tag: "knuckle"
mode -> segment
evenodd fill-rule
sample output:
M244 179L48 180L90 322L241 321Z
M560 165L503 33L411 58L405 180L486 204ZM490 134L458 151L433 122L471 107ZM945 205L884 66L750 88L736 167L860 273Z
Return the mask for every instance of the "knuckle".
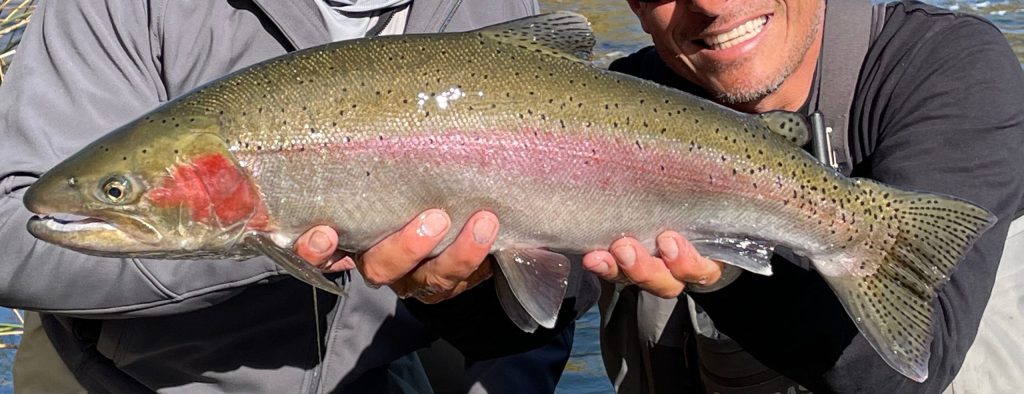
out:
M362 272L364 279L369 284L377 286L391 284L392 281L390 277L384 273L374 264L365 264L363 267Z
M448 292L441 292L439 293L419 296L415 297L420 301L425 304L436 304L451 298L452 295Z
M430 274L425 277L424 282L424 287L432 292L447 292L452 290L457 286L457 282L448 279L435 274Z
M422 259L425 253L421 250L425 248L423 247L420 242L408 241L403 241L401 240L397 242L397 251L399 255L408 260L413 261Z
M439 276L438 280L442 280L452 282L452 285L460 281L467 279L486 259L486 251L459 249L447 250L437 257L436 261L438 267L443 267L444 272L438 272L433 275Z

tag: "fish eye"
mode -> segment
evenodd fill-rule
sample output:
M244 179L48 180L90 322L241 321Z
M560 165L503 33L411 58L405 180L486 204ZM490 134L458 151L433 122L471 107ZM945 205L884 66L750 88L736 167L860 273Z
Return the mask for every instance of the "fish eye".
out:
M116 176L109 178L104 182L102 187L103 195L110 203L120 203L124 201L130 190L129 189L130 185L127 179L119 176Z

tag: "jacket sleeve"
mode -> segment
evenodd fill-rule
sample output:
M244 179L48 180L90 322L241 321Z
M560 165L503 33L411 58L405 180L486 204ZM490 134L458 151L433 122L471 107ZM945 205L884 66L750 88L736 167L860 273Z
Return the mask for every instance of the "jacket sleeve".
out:
M765 364L792 377L816 392L941 392L953 379L974 339L992 287L1008 227L1024 193L1024 175L1020 162L1024 138L1024 113L1019 108L1024 99L1024 83L1019 64L1000 32L993 26L965 16L950 28L923 38L915 53L903 53L885 82L885 94L865 99L884 102L867 115L869 126L880 129L871 154L854 172L904 189L928 191L960 197L989 209L998 216L998 223L982 235L938 293L934 306L929 378L918 384L888 367L856 329L830 289L817 274L786 263L775 264L776 274L768 278L744 273L739 280L718 292L691 295L708 313L722 332L735 339Z
M201 308L231 296L249 284L265 281L279 272L267 258L247 262L227 261L166 261L91 257L36 240L26 230L26 222L32 215L22 204L23 193L41 173L108 131L158 105L168 98L161 77L159 43L152 30L147 2L84 1L66 2L41 1L24 35L4 86L0 90L0 193L0 239L4 252L0 256L0 305L87 317L130 317L178 313Z

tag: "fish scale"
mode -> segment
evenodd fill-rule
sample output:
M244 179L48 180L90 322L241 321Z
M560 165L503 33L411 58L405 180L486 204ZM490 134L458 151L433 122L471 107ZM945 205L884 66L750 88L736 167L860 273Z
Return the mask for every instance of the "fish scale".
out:
M329 292L345 292L289 250L297 236L316 224L329 225L340 233L340 248L358 255L429 207L443 209L459 224L479 210L491 210L502 220L494 246L496 290L506 313L524 331L553 326L565 294L570 262L562 253L578 254L601 248L628 234L649 245L664 229L679 229L702 255L760 274L771 274L770 250L779 244L806 258L830 285L863 335L889 365L912 380L927 379L934 294L973 243L996 219L985 209L952 197L904 191L868 180L843 177L798 148L807 127L801 115L781 111L751 116L654 83L594 68L583 60L594 42L586 19L571 13L553 13L465 33L367 38L306 49L235 72L170 102L98 140L42 176L24 195L27 208L42 215L65 213L89 217L81 223L38 217L29 221L28 230L41 239L88 254L182 259L200 256L239 258L267 255L298 278ZM435 249L435 254L454 240L454 231Z

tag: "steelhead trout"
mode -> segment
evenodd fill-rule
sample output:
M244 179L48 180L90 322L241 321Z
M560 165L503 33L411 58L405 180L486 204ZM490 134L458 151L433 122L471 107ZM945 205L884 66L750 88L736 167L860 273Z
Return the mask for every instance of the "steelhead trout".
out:
M556 13L506 23L471 32L367 38L306 49L250 67L203 86L104 136L43 175L26 193L23 203L39 216L28 223L29 232L43 240L92 255L166 258L229 257L241 259L266 254L312 285L338 293L342 291L290 251L294 239L314 225L327 224L341 233L341 250L362 252L427 208L444 208L457 224L479 209L494 211L503 223L492 252L498 262L499 295L509 316L523 329L553 326L564 292L570 263L562 253L577 254L604 247L627 233L649 243L664 229L679 229L703 254L758 273L770 274L770 248L780 244L809 259L831 286L865 337L894 369L917 381L926 379L935 288L946 281L952 268L995 219L987 210L954 198L899 190L869 180L846 178L818 162L781 135L803 135L807 126L798 114L779 112L750 116L650 82L591 67L585 60L595 40L585 18L571 13ZM86 217L73 222L49 217L60 213Z

